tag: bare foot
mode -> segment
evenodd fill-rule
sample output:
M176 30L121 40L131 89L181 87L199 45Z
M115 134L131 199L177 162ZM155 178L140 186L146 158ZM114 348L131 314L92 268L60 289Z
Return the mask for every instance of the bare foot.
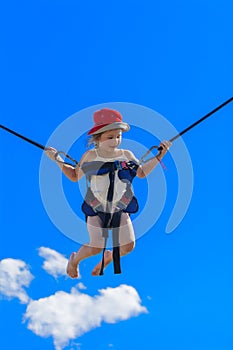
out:
M79 275L78 270L78 265L76 261L75 263L75 257L76 253L74 251L70 256L69 263L68 261L67 269L66 271L68 275L72 278L78 278Z
M104 256L104 268L106 268L108 264L112 261L112 251L108 250L106 250ZM92 276L98 276L100 272L102 264L102 259L94 268L92 272Z

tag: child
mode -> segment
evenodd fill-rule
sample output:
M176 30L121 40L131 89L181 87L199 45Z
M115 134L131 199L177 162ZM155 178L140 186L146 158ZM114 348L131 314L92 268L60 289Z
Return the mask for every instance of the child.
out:
M140 178L144 178L155 168L166 153L171 145L170 141L164 141L160 144L162 151L142 166L131 151L119 149L122 138L122 133L129 130L130 126L122 121L122 116L118 111L105 108L94 113L94 126L88 133L91 137L91 142L95 144L95 149L87 151L82 157L79 165L75 168L67 164L62 164L62 159L57 163L65 175L72 181L76 182L85 175L90 182L90 186L82 208L86 215L88 232L90 237L90 242L82 246L78 251L71 254L67 267L67 274L72 278L77 278L79 275L78 267L81 260L97 254L104 250L103 259L95 267L92 272L93 276L99 275L108 264L113 260L114 252L104 249L106 241L102 234L106 229L114 227L119 230L117 232L116 244L119 256L124 256L133 250L135 245L135 239L133 227L129 214L138 211L138 206L137 201L133 194L131 187L131 183L135 175ZM49 147L46 151L47 156L55 161L56 149Z

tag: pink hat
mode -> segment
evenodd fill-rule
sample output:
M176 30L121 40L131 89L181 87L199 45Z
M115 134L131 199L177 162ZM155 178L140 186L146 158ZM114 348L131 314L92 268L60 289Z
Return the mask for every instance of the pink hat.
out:
M106 108L104 108L95 112L94 113L94 125L88 133L88 135L95 135L109 130L116 129L120 129L124 132L128 131L131 127L126 123L122 122L122 116L118 111Z

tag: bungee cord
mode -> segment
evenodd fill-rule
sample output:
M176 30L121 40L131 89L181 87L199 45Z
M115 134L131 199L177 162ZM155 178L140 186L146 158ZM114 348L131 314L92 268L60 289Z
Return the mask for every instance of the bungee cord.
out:
M8 128L8 127L1 125L0 124L0 128L1 128L10 133L24 140L45 151L48 149L48 148L41 144L19 133L14 131L14 130ZM57 162L63 163L64 162L58 159L58 155L62 155L66 158L71 160L73 163L74 164L65 162L64 163L69 165L74 166L78 165L78 161L77 161L63 151L58 151L57 153L56 151L55 157Z
M16 132L2 125L0 125L0 129L1 128L10 133L30 143L43 150L46 150L46 147L39 143L30 139L27 137L23 136L23 135Z
M227 100L215 108L198 120L189 126L173 137L168 141L172 142L177 139L199 124L212 115L233 101L233 97L232 97ZM56 161L65 164L75 167L79 166L79 162L73 158L69 155L62 151L58 151L55 155L55 157ZM0 128L14 135L15 136L20 138L27 142L28 142L41 149L45 151L48 149L48 148L41 144L7 127L0 124ZM148 161L144 159L151 153L153 149L157 149L159 153L158 152L158 156L162 149L161 146L153 146L140 158L140 163L144 163ZM72 163L69 163L65 161L60 160L57 156L62 155L66 158L72 161Z
M201 118L189 126L173 137L169 140L169 142L173 142L174 141L193 128L206 119L224 107L228 104L233 101L233 97L230 98L221 104L217 107L212 110ZM146 162L145 159L152 151L153 149L157 149L159 152L163 149L160 147L156 146L152 146L142 157L139 161L143 163Z

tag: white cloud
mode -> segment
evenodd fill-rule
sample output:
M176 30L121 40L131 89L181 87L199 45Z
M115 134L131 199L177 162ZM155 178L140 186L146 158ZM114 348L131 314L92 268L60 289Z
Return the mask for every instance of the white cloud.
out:
M132 286L124 285L120 285L119 287L102 289L99 291L99 295L93 297L83 293L73 287L70 294L63 291L57 291L54 295L34 301L30 301L23 319L28 322L28 328L39 336L44 337L52 336L56 350L61 350L68 345L69 341L75 339L90 330L100 326L102 322L113 323L128 319L139 314L147 312L147 309L141 305L141 301L137 292Z
M23 287L29 287L30 283L34 277L30 272L28 267L24 261L10 258L7 258L0 261L0 293L5 296L9 298L13 298L15 297L19 299L21 303L29 303L29 297Z
M81 289L79 290L84 290L88 288L81 282L77 284L77 288Z
M40 256L45 259L42 266L45 271L49 274L56 278L60 276L66 276L66 269L68 261L63 255L52 249L45 247L40 247L39 250L39 256Z

